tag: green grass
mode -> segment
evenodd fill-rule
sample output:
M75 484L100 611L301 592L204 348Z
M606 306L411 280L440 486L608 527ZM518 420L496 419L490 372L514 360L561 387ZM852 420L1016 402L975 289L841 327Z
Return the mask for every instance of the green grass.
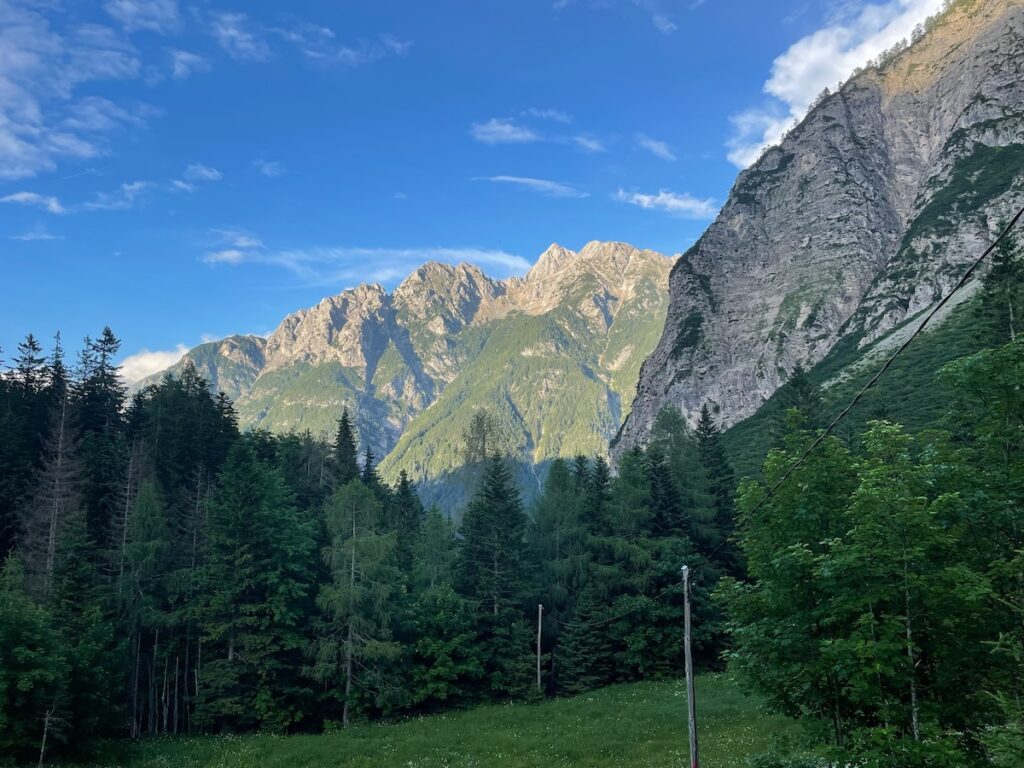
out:
M253 766L288 768L372 768L436 766L486 768L579 766L617 768L621 766L676 767L688 764L685 687L681 681L625 684L574 697L533 704L495 705L383 725L361 724L342 732L316 736L199 737L148 742L129 749L118 761L103 763L131 768L249 768ZM727 675L706 675L697 679L702 767L707 768L734 768L744 765L746 757L775 751L799 737L798 726L790 720L764 713L758 701L743 694Z

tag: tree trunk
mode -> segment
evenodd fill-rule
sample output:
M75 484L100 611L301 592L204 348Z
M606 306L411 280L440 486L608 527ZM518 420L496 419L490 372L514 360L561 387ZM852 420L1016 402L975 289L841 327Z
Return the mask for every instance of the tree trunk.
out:
M913 735L915 741L920 741L919 710L916 674L916 661L914 648L908 572L906 563L904 569L905 626L906 648L910 669L910 680L909 684L911 705L911 727Z
M44 724L41 742L38 765L41 768L44 763L48 734L51 720L53 713L53 709L51 708L45 713L44 720Z
M56 542L58 533L62 492L61 486L64 455L64 447L67 401L67 396L65 392L62 408L59 428L53 494L48 531L46 562L44 579L43 598L48 598L53 573L55 565L56 549Z
M137 738L140 732L140 728L138 712L138 702L140 678L141 646L141 632L138 632L136 638L133 693L132 698L132 719L131 734L132 738Z

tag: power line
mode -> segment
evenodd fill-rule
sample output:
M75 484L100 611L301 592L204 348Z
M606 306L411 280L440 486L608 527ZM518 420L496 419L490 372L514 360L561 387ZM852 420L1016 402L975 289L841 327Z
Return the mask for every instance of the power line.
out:
M780 487L836 428L900 355L904 352L935 316L970 279L977 269L1007 235L1024 215L1024 206L1013 217L998 236L968 268L953 287L932 309L914 331L885 362L875 374L857 393L850 402L817 437L802 454L769 489L765 494L747 514L752 515L771 499ZM690 572L694 574L701 570L733 539L727 536L707 554L703 556L697 565L690 568ZM581 626L598 626L618 620L639 609L642 605L637 605L618 615L595 622L561 621L557 623ZM670 585L649 599L655 602L669 592L674 590L680 585Z
M953 287L931 310L917 328L887 360L875 374L803 453L769 489L768 491L747 514L752 515L764 505L793 473L810 455L835 429L838 425L851 411L865 394L872 388L900 354L902 354L942 308L969 280L975 271L1012 229L1024 214L1023 206L1010 221L999 235L969 267Z

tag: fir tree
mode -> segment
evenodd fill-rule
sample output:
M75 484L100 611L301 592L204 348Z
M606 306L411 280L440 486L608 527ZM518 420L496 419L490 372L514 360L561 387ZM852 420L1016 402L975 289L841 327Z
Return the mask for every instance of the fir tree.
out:
M413 572L414 558L414 550L424 513L423 507L414 484L409 478L405 470L401 470L396 484L388 502L388 520L390 529L396 533L396 554L398 566L402 574L409 575Z

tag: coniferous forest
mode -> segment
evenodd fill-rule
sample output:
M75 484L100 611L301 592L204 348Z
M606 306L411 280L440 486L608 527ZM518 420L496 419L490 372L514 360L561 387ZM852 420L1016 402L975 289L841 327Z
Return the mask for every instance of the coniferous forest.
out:
M821 432L821 393L798 372L760 480L736 481L711 412L705 407L694 430L675 409L661 412L646 448L628 452L614 473L601 456L554 461L537 502L525 510L493 419L480 412L464 437L475 489L464 510L425 509L404 473L392 487L381 479L344 409L332 444L305 434L240 433L230 399L213 395L192 367L128 396L115 364L119 340L106 328L69 365L58 337L46 351L32 335L20 344L0 382L0 520L5 557L0 585L0 754L16 760L93 758L108 740L191 733L310 732L482 703L575 694L612 683L682 675L680 564L694 567L694 648L699 668L729 667L780 711L804 721L832 753L865 765L964 765L975 759L1018 766L1024 737L1024 390L1024 349L1013 325L1023 308L1020 251L1004 247L973 311L981 351L944 366L938 377L955 394L942 427L912 434L880 418L859 435L827 438L770 497L765 493Z

